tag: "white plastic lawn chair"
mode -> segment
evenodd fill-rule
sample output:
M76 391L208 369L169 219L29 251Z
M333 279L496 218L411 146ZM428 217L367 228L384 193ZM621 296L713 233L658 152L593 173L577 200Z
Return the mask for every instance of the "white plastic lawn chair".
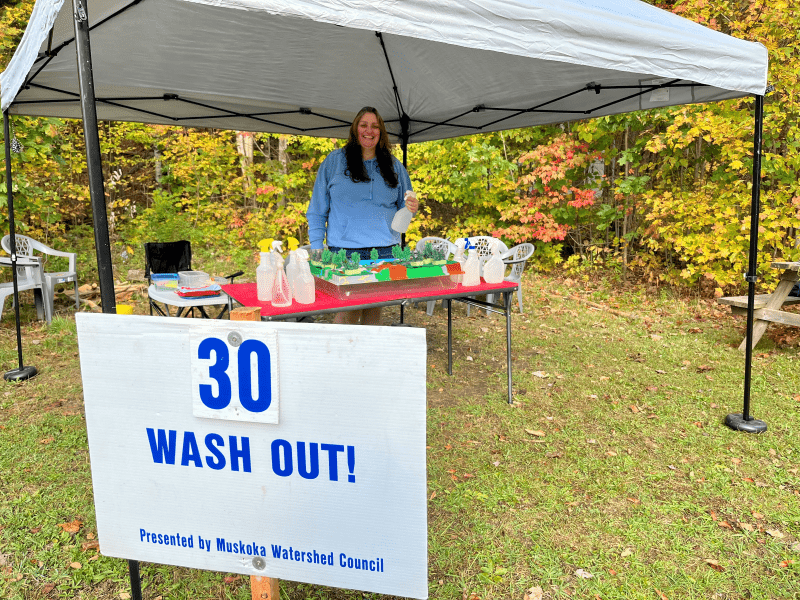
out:
M506 265L511 266L510 273L504 277L504 281L514 282L518 284L517 295L520 313L523 313L522 293L521 278L527 261L532 255L535 249L533 244L529 243L521 243L501 254L501 258ZM489 295L488 300L494 302L494 295Z
M18 291L34 290L37 315L40 320L44 318L49 324L51 320L51 315L46 300L46 286L41 277L41 269L38 259L32 260L24 258L17 264L17 279ZM13 296L13 281L0 283L0 318L2 318L5 303L7 296Z
M48 272L46 262L43 260L41 269L44 295L45 312L48 324L52 320L54 301L54 289L56 285L72 282L74 287L76 311L80 308L76 266L76 253L64 252L56 250L27 236L16 234L15 239L17 257L37 258L33 252L38 252L43 255L66 258L68 259L68 267L66 271ZM5 235L0 243L5 251L11 255L10 240L10 235ZM37 257L42 260L45 257Z
M508 247L499 239L491 236L469 236L469 246L475 246L475 250L468 250L468 252L477 252L479 256L481 269L480 272L482 278L484 265L491 257L493 244L498 243L498 249L502 256L508 251ZM471 306L467 304L467 316L470 315ZM491 301L491 294L487 299ZM487 317L490 311L487 310Z
M416 251L422 251L427 243L431 243L435 250L444 251L446 261L456 250L455 244L446 239L437 237L425 237L418 241L415 247ZM428 301L426 312L430 317L433 313L436 301Z

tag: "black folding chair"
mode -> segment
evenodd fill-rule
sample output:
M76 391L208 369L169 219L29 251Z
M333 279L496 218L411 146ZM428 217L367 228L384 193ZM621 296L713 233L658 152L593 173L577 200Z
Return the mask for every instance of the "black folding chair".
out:
M191 243L185 240L171 242L150 242L144 244L145 258L145 276L149 285L151 281L151 274L166 273L175 273L192 270L191 263L192 258ZM151 316L154 310L162 316L170 316L160 306L149 298ZM199 306L190 308L193 317L196 307L204 318L210 318L203 307ZM244 274L242 270L223 277L232 283L234 278ZM228 309L227 304L216 318L221 318ZM181 308L176 316L181 316Z

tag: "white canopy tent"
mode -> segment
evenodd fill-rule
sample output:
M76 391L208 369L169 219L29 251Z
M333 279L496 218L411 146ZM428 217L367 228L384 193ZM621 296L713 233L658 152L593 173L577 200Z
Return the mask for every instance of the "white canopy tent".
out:
M764 94L767 82L767 51L763 46L724 35L637 0L246 0L89 0L92 59L98 119L344 137L354 114L362 105L376 106L397 140L416 142L666 106ZM0 79L2 109L17 114L81 118L80 94L73 43L75 37L71 2L38 0L20 47Z
M749 282L748 338L752 337L758 219L762 107L767 85L767 49L761 45L733 38L635 0L91 0L37 0L22 41L0 80L12 246L14 237L9 120L11 114L84 119L103 311L116 311L96 120L101 119L345 138L353 116L363 105L375 106L405 150L408 143L676 105L755 95L756 107ZM763 432L767 426L749 416L751 346L746 353L744 411L725 419L731 428ZM19 369L6 374L7 380L32 377L23 365L17 307ZM138 562L129 560L133 600L141 600Z
M276 0L88 0L37 0L22 41L0 80L6 142L7 185L13 237L8 120L13 114L84 119L103 311L114 312L113 284L96 120L117 120L345 138L354 113L367 104L377 108L405 150L408 143L690 103L715 101L751 95L756 97L749 286L748 336L752 333L760 175L761 121L769 67L765 46L730 37L636 0ZM751 351L747 348L745 377L745 407L741 421L752 421L748 413Z

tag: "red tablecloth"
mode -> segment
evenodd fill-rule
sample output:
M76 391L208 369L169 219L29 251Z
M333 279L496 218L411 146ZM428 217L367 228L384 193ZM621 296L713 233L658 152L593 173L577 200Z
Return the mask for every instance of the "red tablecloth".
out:
M257 297L256 283L246 283L222 285L223 291L241 305L249 307L260 307L262 317L277 317L277 316L340 310L350 307L365 307L401 301L405 299L423 299L430 300L451 298L515 291L518 287L516 283L506 282L495 284L488 284L482 281L479 286L465 287L459 284L452 288L432 290L400 290L390 293L384 293L343 300L336 299L318 290L316 292L316 301L312 304L301 304L293 300L290 306L280 308L274 307L268 302L260 302Z

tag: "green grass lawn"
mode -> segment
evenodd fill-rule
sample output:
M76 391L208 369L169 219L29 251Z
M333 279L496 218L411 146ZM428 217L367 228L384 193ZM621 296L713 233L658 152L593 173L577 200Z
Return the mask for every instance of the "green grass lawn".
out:
M460 304L454 308L454 376L446 375L446 317L440 305L432 318L421 307L405 310L408 322L428 329L428 443L429 597L448 600L564 598L610 599L800 599L800 331L772 326L753 353L752 414L770 426L761 436L731 431L722 424L727 413L742 411L744 359L738 349L745 323L708 300L679 298L668 292L606 286L531 275L525 280L525 314L513 314L514 406L506 403L505 332L502 319L473 309L469 318ZM27 363L37 366L41 374L24 384L0 383L0 598L33 600L46 598L127 599L127 563L98 554L74 317L66 301L50 328L36 322L32 308L23 306L23 348ZM249 579L241 576L142 563L145 599L250 599ZM281 598L294 600L380 598L387 596L281 581ZM0 323L0 366L4 372L17 365L13 311L7 309ZM146 313L146 299L134 298L137 313ZM396 319L397 309L385 310L385 323Z

